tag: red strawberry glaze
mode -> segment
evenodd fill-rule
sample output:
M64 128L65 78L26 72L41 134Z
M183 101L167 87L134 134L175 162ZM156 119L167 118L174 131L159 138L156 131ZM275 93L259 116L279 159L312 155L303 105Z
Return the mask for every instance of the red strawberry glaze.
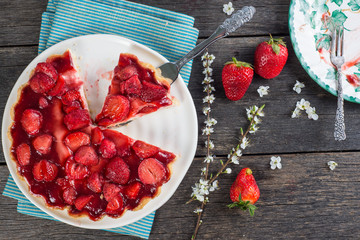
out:
M138 207L145 198L152 198L156 196L160 186L168 181L170 177L169 165L177 156L152 145L138 141L133 148L136 141L116 131L97 127L91 123L71 131L64 122L67 115L66 108L73 100L82 103L74 111L88 111L83 98L78 96L77 91L81 91L81 82L75 69L69 52L65 52L62 56L50 57L46 62L52 64L58 73L57 85L60 79L64 80L64 84L55 86L47 93L35 93L29 84L22 89L20 97L14 108L14 123L10 130L12 141L11 153L18 164L18 173L24 177L28 183L30 191L34 194L44 198L48 206L62 208L68 207L70 216L86 215L91 219L95 221L106 215L113 217L119 217L127 210L132 210ZM153 185L141 182L138 173L138 168L142 161L151 156L164 166L164 177L160 182ZM43 120L41 127L37 133L30 135L25 131L21 123L22 113L27 109L32 109L41 113ZM129 176L126 183L120 184L107 177L108 169L115 158L120 158L128 168ZM41 153L34 148L34 140L38 137L44 135L52 137L51 146ZM27 164L17 162L17 147L22 144L30 147L30 159L25 158ZM119 190L114 198L108 201L104 197L104 187L110 184L115 185ZM81 159L89 156L80 149L91 149L91 155L96 154L99 159L90 163ZM80 143L69 144L70 139L80 132L86 137L85 141L79 138ZM56 174L49 175L46 171L56 169ZM38 104L47 101L47 107ZM38 145L45 141L39 141L35 146L39 149ZM147 146L144 150L139 149L139 146ZM71 95L67 94L65 100L61 98L71 91ZM29 154L26 148L24 156ZM143 79L148 80L146 73ZM69 149L75 146L79 149Z
M146 114L156 111L160 108L174 104L169 94L170 90L170 86L165 80L161 83L155 73L155 69L149 67L140 62L136 56L131 54L120 54L118 65L114 70L114 76L110 85L108 95L105 101L103 109L96 117L96 122L98 125L106 127L126 122L135 117L139 117ZM117 106L117 114L111 114Z

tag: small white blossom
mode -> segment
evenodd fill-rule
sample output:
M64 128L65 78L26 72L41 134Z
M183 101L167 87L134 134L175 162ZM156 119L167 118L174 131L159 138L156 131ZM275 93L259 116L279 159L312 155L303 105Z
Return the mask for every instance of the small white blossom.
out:
M214 132L214 129L209 127L205 127L202 131L202 135L209 135Z
M203 114L206 115L211 111L211 108L207 106L203 108Z
M327 163L330 169L330 170L334 170L338 165L335 161L330 161Z
M202 212L203 210L200 208L196 208L194 211L194 213L198 214Z
M233 13L234 9L232 3L232 2L227 3L229 4L224 4L223 7L223 12L227 14L227 15L231 15Z
M207 141L206 139L205 144L205 146L210 149L213 149L214 148L214 144L211 140Z
M297 80L296 81L296 82L293 88L293 90L299 94L301 93L301 89L305 87L304 83L300 82Z
M226 168L224 171L224 173L231 174L232 170L231 168Z
M261 123L261 119L257 116L255 116L254 119L254 124L258 124Z
M249 141L247 137L244 137L242 140L241 144L240 145L241 148L244 149L249 145Z
M292 111L292 116L290 117L294 118L298 118L301 114L300 110L297 106L293 112Z
M204 175L206 172L206 167L203 167L201 170L201 175Z
M212 104L213 103L215 99L214 95L210 94L212 95L206 96L203 98L203 103L208 103Z
M281 157L280 156L274 157L276 156L272 156L271 159L270 163L272 171L273 170L277 168L280 169L282 168L281 160Z
M206 76L203 81L202 84L209 84L215 81L213 80L215 79L210 78L212 77Z
M238 149L235 153L236 156L241 157L242 156L242 152L241 149Z
M260 128L258 127L254 124L253 124L250 129L249 132L249 133L253 134L257 132L256 131Z
M231 158L231 162L238 165L239 163L239 157L238 157L235 155L234 154Z
M270 86L261 86L257 89L257 93L258 92L260 97L263 97L264 95L268 95L269 89L268 91L269 87Z
M215 180L212 184L209 189L209 191L214 191L219 189L219 185L218 180Z
M318 120L318 115L316 114L315 107L310 107L306 109L306 114L307 112L308 116L309 119Z
M207 92L211 93L211 92L215 91L215 89L212 85L208 84L204 87L204 88L203 92Z
M213 156L209 156L211 155L207 156L206 156L204 160L205 163L209 163L213 162L214 159Z
M305 110L310 107L310 102L305 100L306 99L301 99L301 100L297 102L296 107L300 109L301 110Z
M204 123L207 125L205 126L209 126L209 127L217 124L217 120L213 118L211 118L209 119L204 121Z
M204 71L202 73L209 76L212 76L213 69L209 67L205 67Z
M211 64L215 58L216 57L212 54L208 54L208 52L206 52L202 55L201 60L204 61L209 61L210 63Z

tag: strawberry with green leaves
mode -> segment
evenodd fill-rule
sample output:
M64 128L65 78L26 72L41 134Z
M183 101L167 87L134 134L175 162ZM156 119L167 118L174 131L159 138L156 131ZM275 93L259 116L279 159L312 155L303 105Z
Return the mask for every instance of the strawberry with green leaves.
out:
M230 199L234 202L226 206L230 207L228 208L233 208L238 207L243 210L249 210L250 215L253 216L256 208L254 204L256 203L260 196L260 192L254 177L250 168L243 168L238 175L235 181L232 185L230 191Z
M252 81L254 72L252 67L249 63L238 61L234 56L232 61L226 63L223 69L222 74L222 81L226 96L229 100L236 101L242 98L250 85Z
M283 68L287 60L288 56L288 51L285 42L280 38L273 38L270 34L270 40L260 43L257 47L255 52L254 63L255 72L262 77L266 79L270 79L275 77L279 75Z

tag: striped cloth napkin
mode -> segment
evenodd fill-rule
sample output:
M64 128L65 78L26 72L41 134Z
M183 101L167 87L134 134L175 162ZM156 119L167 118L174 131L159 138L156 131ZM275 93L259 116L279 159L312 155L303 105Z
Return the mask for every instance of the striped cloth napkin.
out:
M128 38L151 48L164 56L170 61L175 61L179 59L195 46L198 36L198 30L193 27L194 22L194 18L186 15L162 9L122 0L49 0L46 12L43 13L42 18L38 53L59 42L74 37L90 34L110 34L119 35ZM21 213L46 219L55 220L32 204L21 192L14 182L13 178L9 176L3 195L17 199L18 203L17 211ZM103 230L122 234L136 236L141 238L148 239L150 234L155 214L155 211L144 218L134 223L122 227ZM184 66L180 73L186 84L188 84L192 65L192 61Z

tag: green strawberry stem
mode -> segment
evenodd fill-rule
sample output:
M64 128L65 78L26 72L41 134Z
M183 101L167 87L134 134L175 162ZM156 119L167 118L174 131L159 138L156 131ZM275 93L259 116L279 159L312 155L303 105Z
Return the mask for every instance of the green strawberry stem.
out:
M270 37L269 41L266 42L270 45L271 45L271 46L273 50L276 55L279 54L280 50L280 45L284 45L282 46L286 47L286 45L284 41L283 42L283 37L277 38L273 38L271 34L270 33Z
M245 67L253 69L252 65L250 63L239 61L234 57L232 57L232 59L233 61L226 62L225 65L234 64L238 67Z
M255 205L251 204L250 205L250 201L243 201L241 198L241 194L239 194L239 201L237 201L227 205L227 207L231 209L232 208L239 208L244 211L249 210L250 216L254 216L254 213L257 208Z

